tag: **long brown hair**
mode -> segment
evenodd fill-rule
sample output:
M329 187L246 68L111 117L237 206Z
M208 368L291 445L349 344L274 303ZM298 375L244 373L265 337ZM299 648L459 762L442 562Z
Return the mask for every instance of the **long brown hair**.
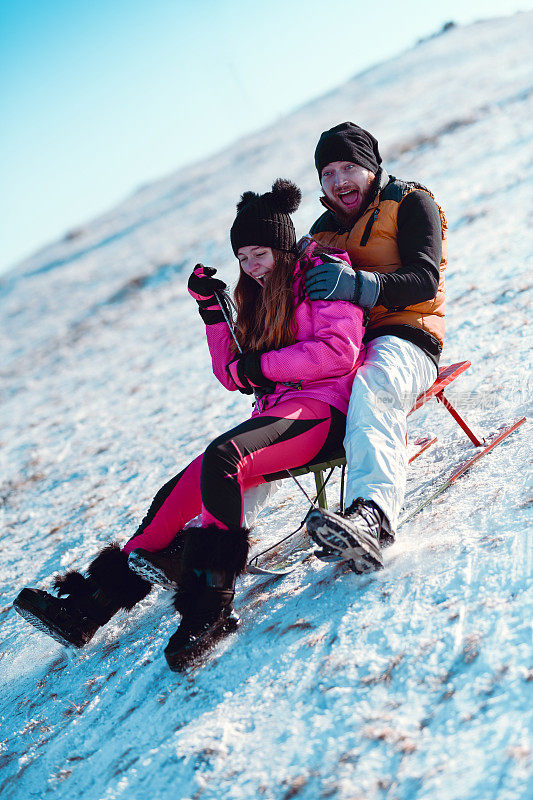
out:
M294 318L295 309L305 298L303 279L307 270L312 264L306 250L312 239L304 237L299 244L300 255L282 251L272 248L275 266L263 287L240 268L240 275L235 289L234 296L237 313L235 324L235 334L244 353L251 350L264 351L286 347L296 342L296 324ZM326 245L313 243L313 257L326 254L341 255L343 251ZM294 296L294 282L300 276L298 295ZM232 351L237 352L237 345L231 342ZM299 260L298 274L294 270Z
M237 315L235 326L236 334L243 351L263 351L280 348L293 344L296 340L294 317L295 304L293 291L294 271L298 256L294 253L284 252L273 248L274 267L263 287L240 268L240 275L234 293Z

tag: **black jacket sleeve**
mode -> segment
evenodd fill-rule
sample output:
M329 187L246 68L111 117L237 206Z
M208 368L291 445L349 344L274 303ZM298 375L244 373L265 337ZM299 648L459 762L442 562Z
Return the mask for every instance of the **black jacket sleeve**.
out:
M427 192L416 190L405 196L398 209L398 244L402 266L393 273L387 274L379 274L380 288L377 304L382 305L389 309L411 305L435 298L437 293L442 252L442 230L439 210L435 202Z

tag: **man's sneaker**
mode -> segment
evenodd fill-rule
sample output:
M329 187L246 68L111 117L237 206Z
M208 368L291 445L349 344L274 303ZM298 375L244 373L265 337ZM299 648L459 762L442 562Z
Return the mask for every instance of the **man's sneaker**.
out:
M345 560L353 571L360 573L383 568L383 560L380 543L384 515L374 502L358 498L350 506L342 517L324 509L312 509L306 519L306 525L310 538L322 548L314 554L322 560L329 561Z
M154 585L159 585L168 589L178 589L181 569L181 560L184 539L183 536L177 538L167 547L154 553L140 547L132 550L128 557L128 565L130 569L145 580Z

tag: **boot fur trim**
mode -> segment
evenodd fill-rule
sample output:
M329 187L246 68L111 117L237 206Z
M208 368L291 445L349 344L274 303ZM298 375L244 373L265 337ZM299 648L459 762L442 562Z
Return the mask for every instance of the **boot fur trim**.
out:
M150 592L151 584L141 578L129 569L126 555L117 543L112 543L103 549L92 562L89 566L88 571L89 576L96 584L106 598L118 607L130 610Z
M238 528L226 530L213 525L200 528L188 528L183 533L185 540L182 561L182 568L185 573L191 570L209 570L229 572L237 575L244 571L247 562L249 546L249 530L245 528Z
M82 574L76 571L70 571L63 575L57 576L53 583L53 587L57 592L58 596L70 595L78 597L90 594L91 590L86 580Z

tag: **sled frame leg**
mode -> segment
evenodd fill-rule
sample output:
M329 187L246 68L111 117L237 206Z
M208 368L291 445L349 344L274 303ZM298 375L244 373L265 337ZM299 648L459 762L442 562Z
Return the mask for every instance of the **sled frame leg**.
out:
M319 508L327 510L328 507L327 502L327 496L325 487L335 467L332 467L327 478L324 478L324 470L314 470L313 472L315 481L316 493L316 501L319 507Z
M339 513L344 515L345 507L345 481L346 463L344 463L341 468L341 477L340 492Z
M480 439L457 410L444 395L443 390L436 395L436 400L442 404L465 433L473 444L477 447L481 447L486 443L484 438Z

